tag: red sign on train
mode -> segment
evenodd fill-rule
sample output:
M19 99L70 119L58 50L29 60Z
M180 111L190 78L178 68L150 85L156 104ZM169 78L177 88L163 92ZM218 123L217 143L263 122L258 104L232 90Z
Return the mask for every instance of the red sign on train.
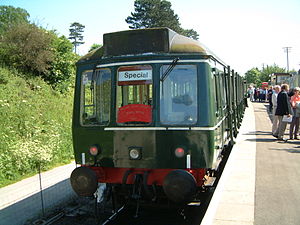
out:
M118 123L135 122L141 122L150 123L152 120L151 107L150 105L136 104L130 104L119 108L118 113L118 117L117 121Z

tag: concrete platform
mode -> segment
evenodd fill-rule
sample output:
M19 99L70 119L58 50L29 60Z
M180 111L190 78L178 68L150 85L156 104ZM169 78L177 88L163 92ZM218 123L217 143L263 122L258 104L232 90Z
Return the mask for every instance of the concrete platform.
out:
M43 211L41 198L43 196L44 211L46 211L62 203L71 199L76 196L70 185L69 178L72 171L75 167L75 163L71 163L71 164L55 168L55 169L42 173L41 176L43 194L41 197L40 189L40 183L39 174L23 180L14 184L4 187L0 189L0 225L17 225L26 223L27 219L35 219L38 215L42 215Z
M238 135L236 139L236 143L233 148L222 175L211 201L207 211L200 225L254 225L254 210L255 188L255 170L256 148L256 142L251 140L256 138L255 131L255 118L253 106L250 102L248 109L246 109L243 121Z

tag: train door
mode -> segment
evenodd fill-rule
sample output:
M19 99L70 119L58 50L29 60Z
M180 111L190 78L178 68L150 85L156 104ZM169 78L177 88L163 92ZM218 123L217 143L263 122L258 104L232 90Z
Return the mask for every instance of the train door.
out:
M224 97L224 91L222 79L222 73L219 71L215 71L214 74L215 97L216 113L216 123L220 125L215 129L215 146L216 150L215 157L215 161L219 154L220 154L224 144L224 136L223 138L224 132L224 123L220 121L223 121L224 114L223 109L225 95Z

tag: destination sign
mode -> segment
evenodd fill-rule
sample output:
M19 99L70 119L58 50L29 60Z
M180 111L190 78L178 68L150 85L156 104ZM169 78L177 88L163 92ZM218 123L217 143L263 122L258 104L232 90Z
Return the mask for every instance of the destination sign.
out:
M133 71L119 71L119 81L133 81L148 80L152 80L152 70L135 70Z

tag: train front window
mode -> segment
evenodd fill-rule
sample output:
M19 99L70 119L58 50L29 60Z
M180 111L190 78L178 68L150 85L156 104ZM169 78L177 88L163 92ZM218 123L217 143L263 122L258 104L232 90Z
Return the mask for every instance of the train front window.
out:
M118 69L117 102L117 107L116 105L117 113L117 124L126 124L130 125L135 124L147 124L151 123L152 119L152 67L148 65L138 65L136 66L123 66Z
M82 125L106 125L109 123L110 115L110 108L111 102L110 104L111 94L111 71L108 69L98 69L94 71L85 71L82 76L82 108L81 113L82 111L81 121Z
M161 79L160 86L160 120L162 124L173 125L189 125L197 123L197 68L195 65L177 65L165 76L167 70L169 70L169 65L165 65L161 67L160 73L160 77L165 79Z

